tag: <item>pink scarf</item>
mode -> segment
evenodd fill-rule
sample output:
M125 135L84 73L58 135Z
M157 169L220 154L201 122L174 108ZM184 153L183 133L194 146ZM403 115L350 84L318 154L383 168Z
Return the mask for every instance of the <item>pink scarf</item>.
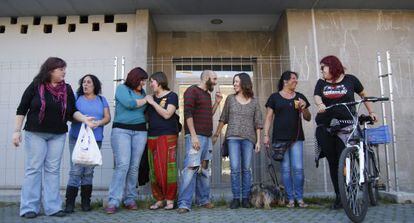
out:
M41 84L40 83L39 88L38 87L41 102L41 106L39 114L39 122L40 124L43 120L45 115L46 103L44 93L45 95L45 88L51 94L52 94L54 102L62 104L61 105L62 120L66 119L65 118L66 109L67 105L67 96L66 83L63 81L54 87L53 87L51 83Z

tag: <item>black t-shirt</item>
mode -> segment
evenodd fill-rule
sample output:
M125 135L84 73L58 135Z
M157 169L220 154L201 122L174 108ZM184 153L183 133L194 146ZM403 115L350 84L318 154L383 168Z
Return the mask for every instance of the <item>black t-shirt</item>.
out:
M303 130L301 124L301 118L299 110L295 108L295 100L299 100L299 97L306 102L306 109L311 105L303 94L296 92L296 96L291 99L286 99L278 93L274 93L269 97L265 106L270 108L274 110L273 132L272 141L285 141L304 140L304 135Z
M322 97L322 101L327 107L333 104L351 102L355 101L354 93L358 93L357 94L361 93L364 89L360 81L354 75L346 74L341 82L334 84L324 81L326 80L319 79L317 83L313 94ZM330 109L323 113L320 113L317 115L315 120L318 125L321 124L328 126L332 118L335 118L341 120L353 120L352 116L348 111L345 106L338 106ZM351 108L351 111L354 112L354 108Z
M170 117L169 119L165 119L160 115L158 113L152 106L148 106L147 110L149 119L149 123L148 136L174 135L178 133L177 121L178 121L175 114ZM174 106L178 109L178 98L177 93L171 92L158 99L155 95L153 100L158 104L165 109L170 104Z
M67 121L73 119L73 115L77 110L75 104L75 99L74 94L70 85L66 83L67 96L65 116L66 117L62 118L62 107L60 103L55 101L52 94L47 90L45 88L44 94L45 102L46 106L44 118L40 124L39 120L39 116L41 105L41 101L39 93L38 86L32 82L26 89L23 94L19 105L16 114L25 116L27 114L26 122L24 128L25 130L33 132L38 132L60 134L66 133L68 130Z

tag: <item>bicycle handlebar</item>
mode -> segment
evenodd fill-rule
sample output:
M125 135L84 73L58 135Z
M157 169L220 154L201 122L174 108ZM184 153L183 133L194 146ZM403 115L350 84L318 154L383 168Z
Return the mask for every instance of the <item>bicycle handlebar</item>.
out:
M365 102L372 102L374 103L380 101L387 101L390 99L387 97L364 97L363 99L352 102L343 103L339 103L328 106L327 106L325 110L331 109L331 108L339 106L351 106L359 104Z

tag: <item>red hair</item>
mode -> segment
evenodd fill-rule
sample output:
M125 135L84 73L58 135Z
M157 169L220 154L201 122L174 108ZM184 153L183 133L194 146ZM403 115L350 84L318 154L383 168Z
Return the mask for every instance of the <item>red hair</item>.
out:
M146 71L139 67L136 67L129 72L126 79L125 84L127 86L131 89L133 90L137 88L142 80L148 79L148 75Z
M341 62L336 56L331 55L323 58L320 62L322 65L322 63L327 66L329 67L329 71L333 78L333 83L335 83L338 78L339 78L341 74L345 74L344 73L345 68L343 66Z

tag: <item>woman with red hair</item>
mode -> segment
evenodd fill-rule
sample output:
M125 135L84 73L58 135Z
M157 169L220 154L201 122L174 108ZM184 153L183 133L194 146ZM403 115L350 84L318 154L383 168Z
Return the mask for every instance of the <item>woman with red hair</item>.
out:
M111 143L115 161L115 165L109 190L108 207L105 209L108 214L114 214L123 202L126 209L132 210L136 210L137 206L135 202L138 196L136 188L138 177L138 170L140 162L147 140L147 133L146 120L144 114L147 104L145 97L146 95L144 88L148 75L142 68L136 67L129 72L125 83L120 85L116 88L115 99L115 115L112 128L111 137Z
M320 62L322 77L317 83L314 92L314 97L315 103L318 109L318 113L315 120L318 126L316 130L316 136L318 145L321 149L321 153L318 158L322 158L326 156L329 164L330 174L332 182L336 195L335 203L332 205L332 209L337 209L341 208L341 205L338 186L338 176L337 172L339 159L342 151L345 147L345 141L348 135L343 133L337 134L328 132L328 128L330 125L332 119L337 119L339 122L342 129L347 129L352 128L353 118L349 113L345 107L341 106L326 110L326 107L333 104L351 102L355 101L354 94L356 93L362 98L367 95L365 90L358 78L350 74L345 74L344 70L345 70L340 60L334 56L326 56ZM371 117L376 121L376 116L372 109L371 104L365 101L365 106Z

